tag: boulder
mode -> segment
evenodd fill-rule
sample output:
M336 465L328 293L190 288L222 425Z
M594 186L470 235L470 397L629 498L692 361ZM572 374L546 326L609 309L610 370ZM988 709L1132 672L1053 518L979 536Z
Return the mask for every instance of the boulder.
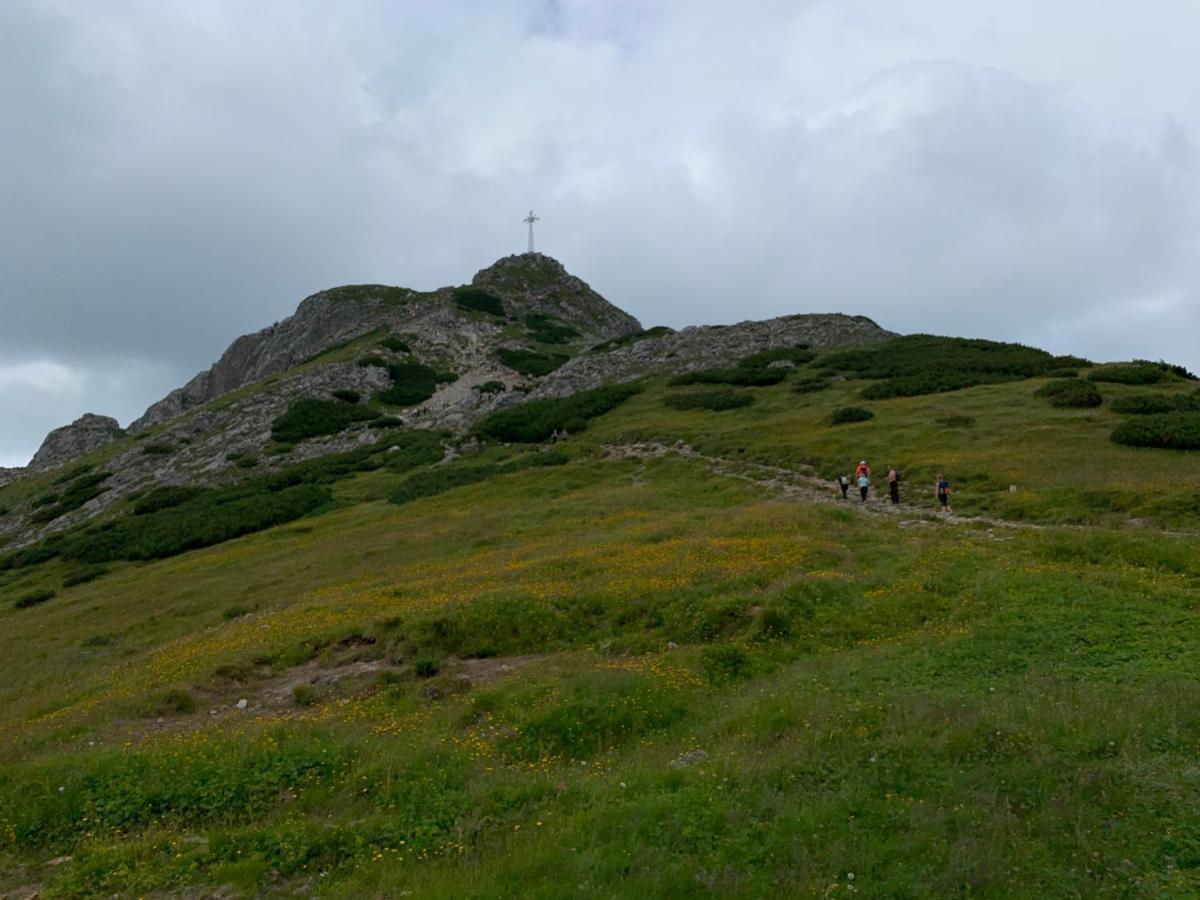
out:
M44 440L28 467L29 471L42 471L57 467L110 443L125 433L115 418L88 413L70 424L51 431Z

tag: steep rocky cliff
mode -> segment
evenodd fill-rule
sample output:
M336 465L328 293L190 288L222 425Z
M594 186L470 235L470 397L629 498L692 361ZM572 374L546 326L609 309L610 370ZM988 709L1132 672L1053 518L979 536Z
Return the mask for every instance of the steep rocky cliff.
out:
M108 444L124 435L124 431L114 418L88 413L70 424L51 431L44 440L28 467L30 471L40 471L56 467Z

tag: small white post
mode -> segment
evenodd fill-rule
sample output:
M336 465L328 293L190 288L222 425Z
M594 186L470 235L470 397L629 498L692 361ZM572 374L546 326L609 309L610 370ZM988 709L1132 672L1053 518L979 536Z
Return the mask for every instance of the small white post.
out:
M528 253L535 253L533 223L540 219L530 209L529 215L523 221L528 224Z

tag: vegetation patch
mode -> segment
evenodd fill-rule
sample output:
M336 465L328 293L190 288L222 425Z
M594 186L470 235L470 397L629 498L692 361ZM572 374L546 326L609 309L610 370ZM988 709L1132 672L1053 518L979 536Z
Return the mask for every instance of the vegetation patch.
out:
M400 338L393 335L389 335L379 342L379 346L391 351L399 353L407 353L411 352L410 344Z
M578 331L562 322L554 317L539 313L531 313L523 317L523 321L528 331L530 338L540 343L549 344L565 344L580 336Z
M832 380L826 377L820 376L809 376L804 378L799 379L792 384L792 392L800 394L814 393L829 389L832 385Z
M1087 377L1090 381L1116 383L1130 385L1147 385L1195 378L1186 368L1162 362L1154 362L1143 360L1135 360L1130 363L1115 363L1098 366L1091 371Z
M523 375L537 377L546 375L556 370L568 361L570 357L565 354L536 351L512 348L501 348L496 355L501 363Z
M800 366L808 363L815 359L817 354L805 345L801 345L791 348L780 348L765 350L752 354L738 362L738 367L748 369L761 369L769 367L772 363L781 362L790 363L794 366Z
M36 500L34 505L41 508L31 517L33 522L42 523L52 521L83 506L87 502L103 494L107 490L103 485L112 474L111 472L86 473L78 476L66 485L61 495L47 495ZM46 501L48 496L49 505Z
M18 598L13 604L15 608L20 609L30 608L44 603L56 597L56 592L52 590L40 590L28 593Z
M62 583L64 589L94 581L107 574L109 570L105 565L89 565L76 568L64 575Z
M358 391L351 389L340 389L332 392L332 396L336 399L352 404L358 404L361 399L361 395Z
M638 343L644 340L658 337L675 333L673 329L667 326L655 326L636 333L598 343L590 348L590 352L604 352Z
M339 401L332 401L313 398L302 398L293 402L286 412L274 420L272 427L272 436L277 442L296 443L308 438L339 433L356 422L361 422L376 416L374 411Z
M337 301L354 302L361 302L371 300L379 300L390 306L398 306L403 304L417 293L407 288L374 284L359 284L338 287L326 291L326 295Z
M565 398L532 400L519 406L494 412L479 422L475 430L480 435L512 443L537 443L548 439L554 431L566 428L572 432L583 431L589 420L608 412L642 390L639 385L622 384L605 386L577 393Z
M371 367L375 367L387 369L391 365L387 359L378 354L368 354L356 360L356 366L364 368Z
M1078 379L1057 379L1048 382L1035 391L1035 396L1048 400L1054 408L1095 408L1102 404L1103 398L1098 389L1090 382Z
M192 499L205 492L206 488L184 485L167 485L154 488L134 501L132 509L134 515L144 515L175 506Z
M1200 450L1200 412L1175 412L1171 413L1138 416L1127 420L1112 432L1111 440L1116 443L1130 446L1185 450Z
M727 389L667 395L663 399L663 405L680 410L693 410L700 409L714 411L722 411L750 406L754 400L753 396Z
M525 454L508 463L469 463L453 464L433 469L410 477L388 497L391 503L400 505L420 499L440 494L458 487L486 481L492 478L533 468L559 466L568 463L569 457L560 450Z
M506 389L504 383L498 380L490 380L475 386L475 390L483 394L490 394L503 393Z
M376 400L389 405L406 407L419 404L430 398L436 392L439 379L438 372L431 367L417 362L404 362L387 366L393 385L376 395Z
M53 484L57 485L66 483L87 474L93 470L95 465L94 463L86 463L68 469L54 479Z
M685 373L671 378L668 384L675 386L698 384L723 384L737 386L767 386L781 383L787 376L787 370L780 368L771 369L763 368L736 368L717 368Z
M1111 409L1115 412L1128 415L1146 415L1176 412L1189 412L1200 411L1200 395L1176 395L1160 393L1143 393L1120 397L1112 402Z
M826 421L831 425L835 425L859 422L863 422L874 418L874 413L870 410L859 407L839 407L830 413Z
M153 442L145 445L142 449L143 455L169 455L174 453L177 449L174 445L164 442Z
M483 313L503 318L506 314L501 299L483 289L475 287L460 287L454 291L454 302L459 308L464 310Z
M402 472L441 461L445 454L442 443L443 435L439 432L416 430L401 435L394 439L386 452L387 468L393 471Z

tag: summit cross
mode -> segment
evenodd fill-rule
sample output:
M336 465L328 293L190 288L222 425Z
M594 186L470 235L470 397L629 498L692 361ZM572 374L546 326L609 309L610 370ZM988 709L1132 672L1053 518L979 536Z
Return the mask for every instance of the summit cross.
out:
M540 219L530 209L529 215L523 221L528 224L528 253L535 253L533 224Z

